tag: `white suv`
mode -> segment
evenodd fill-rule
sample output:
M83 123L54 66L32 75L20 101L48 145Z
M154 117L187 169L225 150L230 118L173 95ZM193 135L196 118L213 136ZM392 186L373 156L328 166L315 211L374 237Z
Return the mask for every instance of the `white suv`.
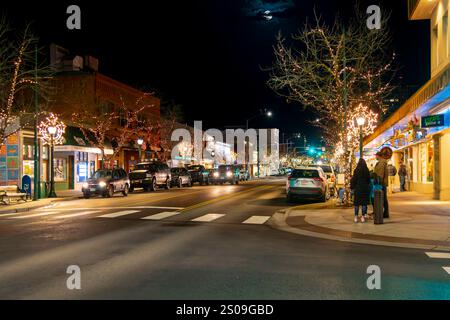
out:
M294 197L305 199L319 199L323 202L326 202L329 198L328 186L326 176L321 167L301 167L293 170L288 177L286 185L287 199L288 201L292 201Z

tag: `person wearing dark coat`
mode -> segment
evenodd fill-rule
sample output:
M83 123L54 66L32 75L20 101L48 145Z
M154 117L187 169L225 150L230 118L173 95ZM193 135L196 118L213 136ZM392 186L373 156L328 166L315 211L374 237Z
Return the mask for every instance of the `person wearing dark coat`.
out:
M351 180L351 188L354 192L355 218L354 220L356 224L358 222L359 208L361 205L362 209L362 213L361 222L365 222L366 217L367 213L367 209L370 202L370 186L371 180L370 173L365 160L361 158L358 163Z

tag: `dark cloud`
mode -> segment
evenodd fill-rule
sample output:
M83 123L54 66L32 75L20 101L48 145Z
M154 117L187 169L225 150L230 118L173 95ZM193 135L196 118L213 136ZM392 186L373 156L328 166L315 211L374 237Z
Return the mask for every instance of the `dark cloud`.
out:
M251 19L259 20L264 21L272 21L275 19L288 18L292 17L295 13L295 3L291 0L246 0L241 10L243 15Z

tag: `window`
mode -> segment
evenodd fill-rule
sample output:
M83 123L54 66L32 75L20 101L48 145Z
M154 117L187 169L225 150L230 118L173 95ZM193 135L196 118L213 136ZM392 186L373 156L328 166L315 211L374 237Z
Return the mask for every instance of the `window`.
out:
M58 159L57 157L55 160L54 158L54 181L58 182L62 182L67 180L67 160L62 158Z
M291 175L292 178L320 178L319 171L315 170L294 170Z
M434 59L433 68L436 68L439 64L439 58L438 39L438 25L437 25L433 28L432 33L432 42L431 46L432 56L432 62Z
M448 50L448 13L447 11L443 17L443 36L442 34L444 46L443 50L444 50L443 54L444 54L443 58L447 58L449 53Z

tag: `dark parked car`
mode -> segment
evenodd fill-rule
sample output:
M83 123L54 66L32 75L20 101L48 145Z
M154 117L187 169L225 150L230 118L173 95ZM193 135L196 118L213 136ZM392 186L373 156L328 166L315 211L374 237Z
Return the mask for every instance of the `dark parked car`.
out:
M214 179L215 183L219 183L222 184L226 182L228 182L232 184L239 184L240 176L240 170L238 166L234 165L220 165L217 171L217 174L215 174Z
M172 186L176 186L180 188L181 188L185 185L189 187L193 186L192 185L192 180L191 176L189 172L186 168L172 168L171 171L171 179L172 177L171 184Z
M187 167L187 169L191 175L192 183L197 183L197 182L201 185L205 184L208 185L210 184L210 180L209 171L202 165L191 165Z
M170 169L166 164L159 162L151 162L147 163L143 163L137 164L134 170L130 174L130 179L131 183L130 192L133 192L135 188L142 188L146 191L155 191L158 187L162 187L166 189L170 189L171 185L171 173Z
M100 195L104 197L113 197L114 193L121 192L125 196L127 196L130 188L130 181L126 172L122 169L107 169L96 171L93 175L87 182L83 184L82 189L83 194L86 199L90 198L93 195Z

